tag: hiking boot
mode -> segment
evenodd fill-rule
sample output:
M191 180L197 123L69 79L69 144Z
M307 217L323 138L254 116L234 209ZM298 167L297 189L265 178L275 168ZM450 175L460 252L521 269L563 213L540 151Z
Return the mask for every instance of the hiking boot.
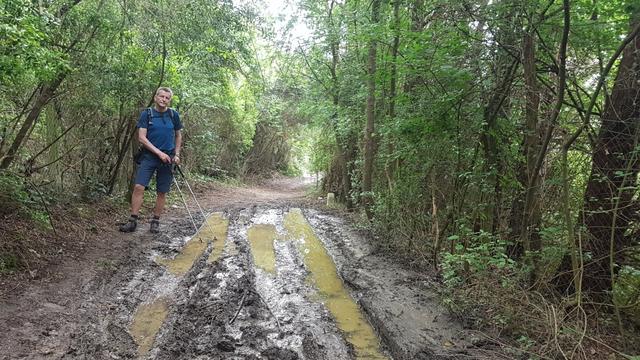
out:
M131 232L135 231L136 227L137 227L137 223L136 219L132 218L131 218L124 224L123 224L119 227L119 231L129 233L127 232Z
M152 219L150 223L150 232L153 233L159 233L159 219Z

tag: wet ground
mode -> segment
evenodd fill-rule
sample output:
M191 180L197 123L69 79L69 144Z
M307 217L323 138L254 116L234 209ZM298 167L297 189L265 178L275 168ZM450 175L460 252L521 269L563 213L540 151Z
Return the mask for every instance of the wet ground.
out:
M429 277L406 268L376 252L373 246L336 213L323 208L320 203L306 200L301 182L283 180L260 187L232 189L214 189L200 195L206 217L196 217L197 234L189 217L178 208L171 209L163 221L160 234L150 235L144 223L134 234L113 233L98 243L95 252L75 264L62 264L53 279L36 281L15 294L5 293L0 303L4 311L0 315L0 359L124 359L129 358L152 359L461 359L501 358L496 354L487 354L473 346L477 340L441 307Z

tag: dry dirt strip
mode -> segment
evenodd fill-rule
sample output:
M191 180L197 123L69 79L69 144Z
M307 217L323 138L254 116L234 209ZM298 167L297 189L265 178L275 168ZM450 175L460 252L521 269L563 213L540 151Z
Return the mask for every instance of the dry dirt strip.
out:
M340 218L309 209L264 205L210 214L194 237L190 220L176 219L163 226L163 233L152 238L140 231L132 235L131 241L153 241L147 252L129 257L115 265L108 276L100 276L84 286L83 293L88 294L79 309L84 325L71 327L71 334L58 337L63 351L23 358L103 359L143 358L150 359L454 359L497 358L484 356L471 346L470 336L439 306L427 280L419 274L396 265L376 254L366 240L348 227Z

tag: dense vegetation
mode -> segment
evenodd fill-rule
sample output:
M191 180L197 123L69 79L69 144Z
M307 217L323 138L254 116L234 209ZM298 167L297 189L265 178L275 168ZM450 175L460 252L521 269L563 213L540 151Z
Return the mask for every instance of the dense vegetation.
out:
M433 263L441 272L452 308L476 320L477 325L509 332L523 347L549 358L592 358L605 356L593 336L618 332L619 337L608 345L637 354L637 327L640 323L637 184L638 170L638 83L640 4L636 1L490 1L462 2L421 0L307 3L317 40L303 52L303 65L311 78L314 106L322 106L323 119L316 118L334 145L325 187L338 193L348 206L363 209L385 245Z
M20 266L30 258L23 241L29 241L5 224L18 217L51 224L50 206L114 196L124 198L132 171L135 123L141 109L149 105L156 86L165 85L175 89L174 105L185 121L185 166L193 173L216 177L266 176L275 172L298 174L302 171L324 174L323 190L334 192L347 209L360 211L382 246L436 268L444 283L444 301L480 328L508 335L513 346L545 358L604 358L640 352L640 245L638 241L638 162L640 67L640 3L636 0L535 0L527 1L371 0L319 1L299 0L311 35L293 46L251 7L227 1L120 2L109 0L44 1L6 0L0 4L0 178L1 217L0 272Z

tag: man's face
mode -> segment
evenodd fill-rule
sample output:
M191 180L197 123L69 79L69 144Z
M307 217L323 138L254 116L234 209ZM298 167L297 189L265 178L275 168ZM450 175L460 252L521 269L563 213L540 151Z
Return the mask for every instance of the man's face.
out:
M157 105L161 108L165 108L169 106L171 100L171 96L170 93L161 90L155 95L154 99Z

